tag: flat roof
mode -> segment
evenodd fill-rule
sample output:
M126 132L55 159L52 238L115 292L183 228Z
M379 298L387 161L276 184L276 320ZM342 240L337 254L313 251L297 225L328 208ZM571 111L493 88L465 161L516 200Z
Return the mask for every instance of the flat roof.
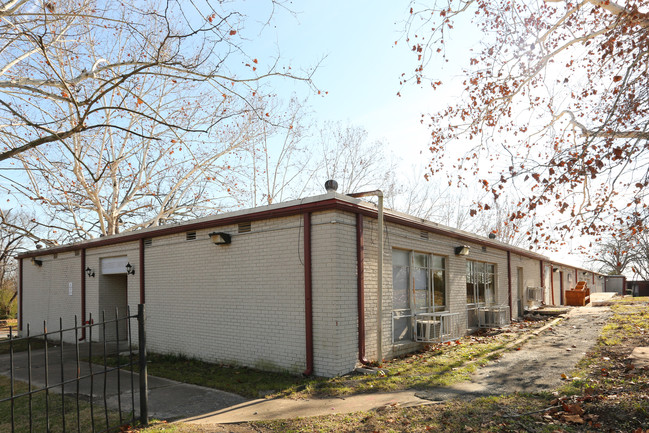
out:
M331 210L340 210L375 218L379 217L377 205L333 191L321 195L219 214L183 222L145 228L64 245L32 250L19 254L16 258L28 258L63 252L85 249L136 241L173 234L196 230L213 228L243 222L249 222L298 215L304 213ZM453 238L462 241L490 247L527 257L598 274L593 271L555 261L544 255L483 236L450 227L390 209L384 209L384 220L389 223L397 224Z

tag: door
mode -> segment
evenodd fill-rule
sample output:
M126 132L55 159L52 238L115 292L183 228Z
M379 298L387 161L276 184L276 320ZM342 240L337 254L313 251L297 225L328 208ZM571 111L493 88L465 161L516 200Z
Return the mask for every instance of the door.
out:
M485 264L480 262L467 261L467 327L470 329L475 329L479 327L479 317L478 310L486 305L484 269Z
M525 296L524 291L524 271L523 267L517 267L517 281L518 303L518 316L521 317L524 315Z
M552 282L552 266L545 265L544 270L544 285L543 289L544 295L544 303L547 305L553 305L552 298L551 286Z

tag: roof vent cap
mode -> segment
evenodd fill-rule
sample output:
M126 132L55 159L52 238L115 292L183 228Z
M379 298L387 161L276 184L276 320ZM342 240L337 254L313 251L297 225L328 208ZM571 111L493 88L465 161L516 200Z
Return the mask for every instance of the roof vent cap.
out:
M334 180L330 180L332 179L325 181L325 188L328 193L335 192L337 191L338 187L338 183Z

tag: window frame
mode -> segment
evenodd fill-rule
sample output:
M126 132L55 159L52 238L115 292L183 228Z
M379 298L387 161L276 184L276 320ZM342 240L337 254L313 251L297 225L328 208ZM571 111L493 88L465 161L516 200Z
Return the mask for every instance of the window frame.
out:
M403 248L392 248L393 266L392 307L392 343L397 344L414 342L414 337L412 332L414 324L414 318L417 313L430 312L448 312L448 281L447 276L448 256L435 253ZM394 258L394 251L407 254L408 259L405 266L407 278L406 296L409 308L394 308L395 292L395 266L404 267L402 264L395 265ZM425 289L416 289L417 282L414 271L422 269L426 286L425 291L425 307L417 304L419 298L417 292L421 292ZM410 322L407 326L407 336L401 339L395 339L395 320L402 320L410 317ZM436 274L441 272L444 298L441 305L436 304L437 297L435 288ZM420 260L416 260L422 256L424 257L423 264Z

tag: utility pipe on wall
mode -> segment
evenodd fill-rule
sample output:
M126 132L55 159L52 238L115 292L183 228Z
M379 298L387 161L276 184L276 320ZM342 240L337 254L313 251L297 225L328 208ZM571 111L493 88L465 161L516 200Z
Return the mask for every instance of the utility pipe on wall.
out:
M380 365L383 359L382 346L382 327L383 305L383 232L384 228L383 209L383 200L384 196L382 190L375 190L372 191L347 194L351 197L358 198L368 196L374 196L378 197L378 251L377 270L378 274L377 279L378 292L377 307L377 360Z

